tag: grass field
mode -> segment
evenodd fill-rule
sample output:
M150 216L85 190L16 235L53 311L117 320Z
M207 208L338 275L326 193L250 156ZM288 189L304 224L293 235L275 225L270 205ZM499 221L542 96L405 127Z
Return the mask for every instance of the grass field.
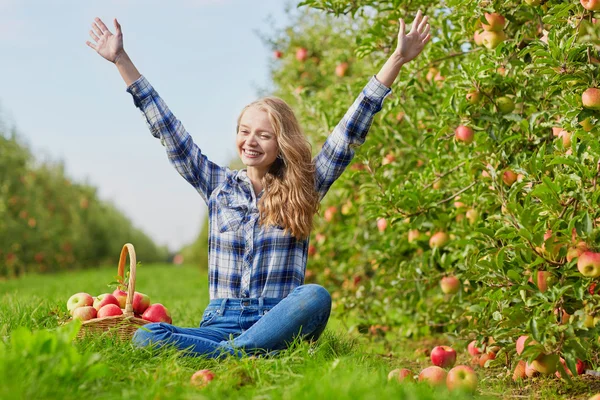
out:
M472 399L497 398L542 399L548 398L585 399L600 390L600 384L588 379L576 378L572 386L549 377L514 385L503 368L478 369L480 384L476 396L431 388L423 384L401 384L386 381L387 373L393 368L408 367L417 373L430 362L415 356L415 349L443 342L429 338L418 343L392 340L383 350L382 342L348 335L341 326L339 316L333 314L327 331L317 344L299 343L277 357L230 359L219 361L185 357L173 350L155 351L135 348L129 343L121 343L101 337L85 342L71 341L75 327L69 325L56 329L68 317L65 304L70 295L83 291L95 295L110 291L107 285L116 273L116 267L50 275L34 275L11 281L0 282L0 335L8 345L0 346L0 399L348 399ZM170 309L175 325L196 327L208 300L206 274L191 266L143 265L138 270L137 289L150 295L153 302L161 302ZM206 368L214 370L216 379L203 389L192 386L189 381L194 371ZM466 363L468 354L456 344L459 354L459 362Z

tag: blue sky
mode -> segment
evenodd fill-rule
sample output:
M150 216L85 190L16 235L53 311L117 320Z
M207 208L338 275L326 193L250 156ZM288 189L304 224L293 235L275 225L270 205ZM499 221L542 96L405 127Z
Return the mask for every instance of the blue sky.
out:
M103 59L85 44L92 21L98 15L114 33L112 21L116 16L123 28L125 48L142 74L146 76L210 159L224 166L235 156L235 121L243 106L260 96L258 89L269 88L268 65L273 62L271 49L264 45L255 32L272 33L271 19L277 28L286 25L285 0L114 0L94 1L0 0L0 117L5 126L14 127L40 160L63 160L69 176L80 182L87 182L98 188L100 197L111 201L159 244L167 244L173 250L191 241L197 236L206 207L199 195L170 165L160 141L151 136L140 113L135 107L115 66Z

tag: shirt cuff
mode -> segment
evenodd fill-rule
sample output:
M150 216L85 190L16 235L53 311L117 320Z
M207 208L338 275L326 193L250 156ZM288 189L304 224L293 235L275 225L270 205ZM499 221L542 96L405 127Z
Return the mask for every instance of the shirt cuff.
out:
M136 107L140 107L142 103L146 98L150 97L154 89L145 77L142 75L125 90L133 96L133 100Z
M392 93L392 90L377 80L376 76L373 75L363 90L364 95L370 100L383 102L383 99Z

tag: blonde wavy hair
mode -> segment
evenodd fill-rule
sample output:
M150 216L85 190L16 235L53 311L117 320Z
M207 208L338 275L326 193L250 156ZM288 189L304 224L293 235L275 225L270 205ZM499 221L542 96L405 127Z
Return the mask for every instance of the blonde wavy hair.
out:
M247 108L254 107L266 112L276 136L281 158L277 158L261 181L264 191L258 205L260 217L259 224L264 225L282 226L288 232L298 239L308 238L312 229L314 216L319 210L319 196L315 188L315 166L312 160L311 147L302 130L290 106L283 100L277 97L269 96L255 101L247 105L241 112L237 120L236 132L239 131L240 120Z

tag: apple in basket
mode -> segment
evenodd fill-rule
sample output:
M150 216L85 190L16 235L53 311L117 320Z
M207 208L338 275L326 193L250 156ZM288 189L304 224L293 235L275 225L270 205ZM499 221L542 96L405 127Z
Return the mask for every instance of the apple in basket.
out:
M98 318L102 318L112 316L116 316L124 314L120 307L114 304L107 304L98 310L97 315Z
M127 294L128 293L119 289L117 289L111 294L118 300L120 308L124 309L126 305Z
M94 307L90 306L84 306L80 307L77 307L77 308L73 310L73 319L79 319L83 321L85 321L90 320L96 318L97 312L97 311Z
M97 296L94 300L93 307L98 311L99 309L108 304L114 304L120 307L120 304L116 297L111 294L107 293Z
M94 301L92 296L87 293L78 293L73 295L68 299L67 304L67 309L72 316L74 310L79 307L92 306Z
M142 319L152 322L163 322L171 324L172 320L169 311L161 303L156 303L149 306L142 315Z
M132 304L133 310L135 314L143 314L145 311L150 305L150 299L148 295L142 293L136 292L135 291Z

